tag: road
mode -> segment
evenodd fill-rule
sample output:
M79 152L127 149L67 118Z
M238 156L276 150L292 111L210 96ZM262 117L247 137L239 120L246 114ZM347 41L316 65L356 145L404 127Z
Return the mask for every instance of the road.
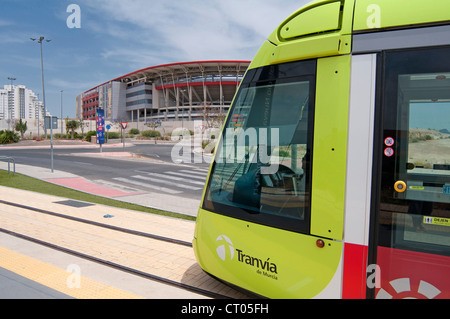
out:
M123 152L123 146L103 148L104 156L99 156L99 147L94 148L90 145L79 145L60 147L54 146L54 169L71 173L85 178L98 184L115 187L126 191L139 192L147 192L167 194L190 198L200 199L209 166L207 162L199 163L177 164L172 161L171 154L174 144L164 145L135 142L125 148L125 151L141 157L137 159L123 158L115 156L109 156L105 154ZM50 168L50 148L16 147L5 147L0 149L0 155L14 157L15 163L41 167Z

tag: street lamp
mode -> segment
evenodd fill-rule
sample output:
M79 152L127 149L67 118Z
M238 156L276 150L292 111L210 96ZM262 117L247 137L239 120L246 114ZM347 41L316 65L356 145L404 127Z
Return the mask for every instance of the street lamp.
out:
M45 124L45 118L47 111L45 97L44 75L43 66L43 64L42 42L45 40L47 43L51 41L52 40L46 39L42 36L38 39L34 38L30 38L30 40L35 41L37 41L40 45L41 68L42 86L43 100L45 113L44 118L44 122ZM52 174L54 172L53 165L53 127L52 118L50 115L50 132L51 138L50 142L51 148L51 170ZM47 131L45 126L44 124L45 137L46 139L47 137Z
M14 100L12 99L13 87L13 81L14 81L17 79L13 77L8 77L8 81L9 79L11 82L10 92L11 92L8 99L8 119L9 117L8 126L8 130L11 130L10 126L11 124L11 115L12 117L11 111L11 107Z
M37 41L40 45L40 50L41 64L41 68L42 86L44 110L44 118L46 117L47 111L45 97L44 75L43 66L43 59L42 46L42 42L45 40L47 43L51 41L52 40L46 39L42 36L38 39L34 38L30 38L30 40L35 41ZM47 131L44 125L45 138L47 138Z

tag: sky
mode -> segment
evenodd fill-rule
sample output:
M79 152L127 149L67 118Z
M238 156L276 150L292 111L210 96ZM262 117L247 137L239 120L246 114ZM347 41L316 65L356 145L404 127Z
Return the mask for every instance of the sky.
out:
M42 101L42 87L39 43L29 40L42 36L52 41L43 43L44 78L47 109L52 115L60 117L61 95L63 102L63 117L75 117L75 99L77 95L107 81L142 68L169 63L205 60L251 60L265 40L282 21L310 0L89 0L0 0L0 86L9 85L8 77L17 78L13 85L24 85L38 94ZM72 4L78 5L79 11L73 9Z

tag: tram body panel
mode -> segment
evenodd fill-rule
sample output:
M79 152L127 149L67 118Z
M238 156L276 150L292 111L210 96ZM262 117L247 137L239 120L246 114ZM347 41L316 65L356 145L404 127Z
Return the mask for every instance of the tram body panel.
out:
M434 0L431 2L425 2L421 0L409 0L405 3L404 1L378 0L356 0L355 9L353 31L362 31L370 29L391 28L397 28L406 26L421 25L449 21L449 15L450 5L447 0Z
M345 183L347 148L348 110L350 71L351 55L318 59L317 70L316 104L315 111L313 157L313 169L311 199L311 234L340 240L343 238L343 226L345 191Z
M268 42L273 44L271 53L267 52L263 60L259 59L259 51L249 68L270 64L283 63L293 61L323 57L327 57L351 53L352 29L353 11L354 1L324 1L320 0L308 4L294 13L283 22L268 38ZM314 21L314 26L308 27L309 21ZM326 21L333 21L331 25Z
M199 229L194 240L194 246L201 267L207 272L214 275L220 274L219 279L266 297L273 298L313 298L323 291L330 283L336 274L340 277L339 269L342 252L342 242L295 233L230 218L200 210L199 215ZM337 278L338 287L334 287L327 297L340 298L340 278ZM317 246L317 240L322 240L325 246L321 248Z
M347 299L364 298L366 290L367 264L369 237L369 228L371 208L373 143L377 64L376 54L352 55L351 67L349 109L348 116L347 161L345 195L344 238L344 256L342 297Z

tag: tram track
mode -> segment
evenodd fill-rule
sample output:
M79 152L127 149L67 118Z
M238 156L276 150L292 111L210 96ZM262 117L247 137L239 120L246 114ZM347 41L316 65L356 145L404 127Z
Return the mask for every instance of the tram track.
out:
M29 241L113 268L150 280L160 282L212 298L219 299L247 298L249 297L219 282L202 271L193 257L192 244L186 241L115 226L32 207L0 199L0 232ZM171 273L170 268L183 272L182 276ZM109 240L113 241L111 246L100 243ZM92 237L89 241L84 237ZM177 258L177 254L184 257ZM163 256L158 259L154 256ZM105 232L104 236L99 234Z
M154 239L172 243L189 247L192 247L192 243L176 239L143 232L125 228L115 226L97 222L90 220L85 219L62 214L28 206L16 203L0 200L0 204L8 205L29 210L36 212L53 216L67 219L75 221L109 229L117 231Z

